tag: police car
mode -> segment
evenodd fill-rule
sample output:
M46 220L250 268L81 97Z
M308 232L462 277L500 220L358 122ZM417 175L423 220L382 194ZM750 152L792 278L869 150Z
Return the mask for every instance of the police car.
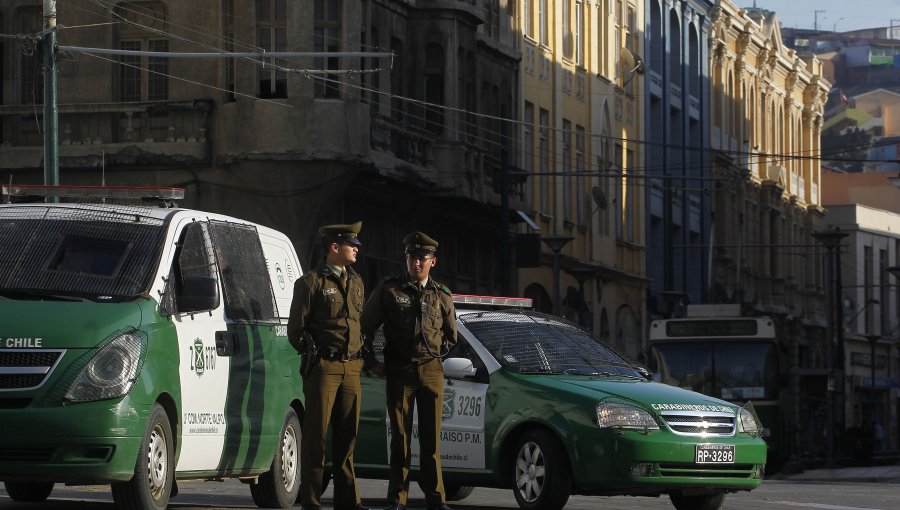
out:
M668 496L678 510L718 509L729 492L752 490L761 484L766 460L766 444L760 437L760 424L751 406L740 407L708 396L649 380L646 372L566 320L529 310L531 300L472 296L455 296L459 342L443 362L446 379L441 440L442 465L448 500L462 500L476 487L510 488L520 508L528 510L557 510L563 508L571 494L594 495ZM357 474L363 477L388 477L389 425L385 412L384 379L364 376L359 440L355 455ZM418 443L413 440L413 474L418 465Z
M283 233L236 218L170 206L184 190L165 188L3 186L3 194L15 201L40 196L40 202L0 204L0 431L0 478L12 500L30 502L46 500L56 484L110 484L117 508L157 510L165 508L177 489L176 480L238 478L248 483L253 499L260 507L292 507L299 490L299 448L302 395L298 354L287 341L286 326L294 282L302 273L294 248ZM140 200L136 205L113 205L125 197ZM43 203L43 196L54 196L59 203Z

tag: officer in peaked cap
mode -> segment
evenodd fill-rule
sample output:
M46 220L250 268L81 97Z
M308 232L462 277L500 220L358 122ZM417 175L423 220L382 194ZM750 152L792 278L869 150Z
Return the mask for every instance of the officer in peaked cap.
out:
M334 481L334 505L336 510L369 510L361 504L355 477L353 457L359 423L361 391L360 376L363 367L360 319L364 302L363 280L351 266L356 260L361 244L358 238L362 222L349 224L329 225L319 228L325 258L314 270L307 273L295 283L288 326L289 341L302 355L303 388L306 408L303 420L303 432L301 450L301 504L305 510L318 510L321 505L320 496L323 490L325 445L329 423L332 428L332 445Z
M372 371L377 375L386 374L386 399L391 431L390 456L390 476L387 495L390 505L384 510L405 510L407 502L410 474L412 426L414 407L418 405L420 460L419 486L424 491L427 510L448 510L442 478L440 455L440 435L443 407L444 381L442 359L456 343L455 310L450 290L430 277L430 270L436 265L438 242L422 232L413 232L403 238L407 271L402 275L385 279L374 291L366 304L361 320L362 329L368 350L376 329L383 324L385 337L384 364L375 366Z

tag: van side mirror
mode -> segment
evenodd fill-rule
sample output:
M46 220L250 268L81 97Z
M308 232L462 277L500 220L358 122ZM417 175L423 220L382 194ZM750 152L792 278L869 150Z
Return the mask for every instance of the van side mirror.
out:
M477 369L473 365L472 361L466 358L448 358L443 363L445 377L452 379L462 379L473 376L477 373Z
M216 278L205 276L185 276L183 282L176 297L176 301L178 312L182 313L211 310L217 308L219 304L219 296L217 282Z

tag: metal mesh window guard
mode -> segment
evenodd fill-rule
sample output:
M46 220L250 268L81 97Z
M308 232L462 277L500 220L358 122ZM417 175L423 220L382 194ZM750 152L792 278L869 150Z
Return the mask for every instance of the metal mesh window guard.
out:
M0 291L7 294L85 298L93 300L116 301L132 298L147 293L159 259L165 220L148 208L115 206L113 205L13 205L0 207L0 285Z
M575 325L557 317L529 311L499 311L465 314L460 315L458 319L491 353L506 370L522 373L572 374L579 375L619 375L643 378L639 368L611 349L605 346Z
M233 320L248 321L276 321L277 309L264 255L257 231L254 226L218 221L210 221L210 229L221 274L225 295L226 314Z

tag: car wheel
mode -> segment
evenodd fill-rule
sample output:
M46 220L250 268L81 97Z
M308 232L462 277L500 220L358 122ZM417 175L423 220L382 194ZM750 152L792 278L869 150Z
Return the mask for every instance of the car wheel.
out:
M456 483L450 483L444 482L445 498L448 501L459 501L469 497L475 488L471 486L467 486Z
M161 405L155 404L150 415L149 424L139 451L134 474L129 482L112 483L112 494L116 508L148 510L164 510L167 506L174 481L173 435L167 414Z
M543 430L536 429L526 432L519 441L512 466L514 495L520 507L524 510L561 510L569 498L572 483L570 466L564 448L554 436Z
M290 508L296 500L300 490L300 441L301 437L300 424L294 409L289 409L284 421L279 435L280 439L270 470L259 477L258 483L250 485L251 494L254 502L257 506L265 508Z
M12 482L8 481L4 483L7 494L13 501L22 502L41 502L46 500L51 493L54 486L54 482Z
M676 510L719 510L724 502L725 494L719 494L707 495L687 496L676 494L671 494L670 497L672 503Z

